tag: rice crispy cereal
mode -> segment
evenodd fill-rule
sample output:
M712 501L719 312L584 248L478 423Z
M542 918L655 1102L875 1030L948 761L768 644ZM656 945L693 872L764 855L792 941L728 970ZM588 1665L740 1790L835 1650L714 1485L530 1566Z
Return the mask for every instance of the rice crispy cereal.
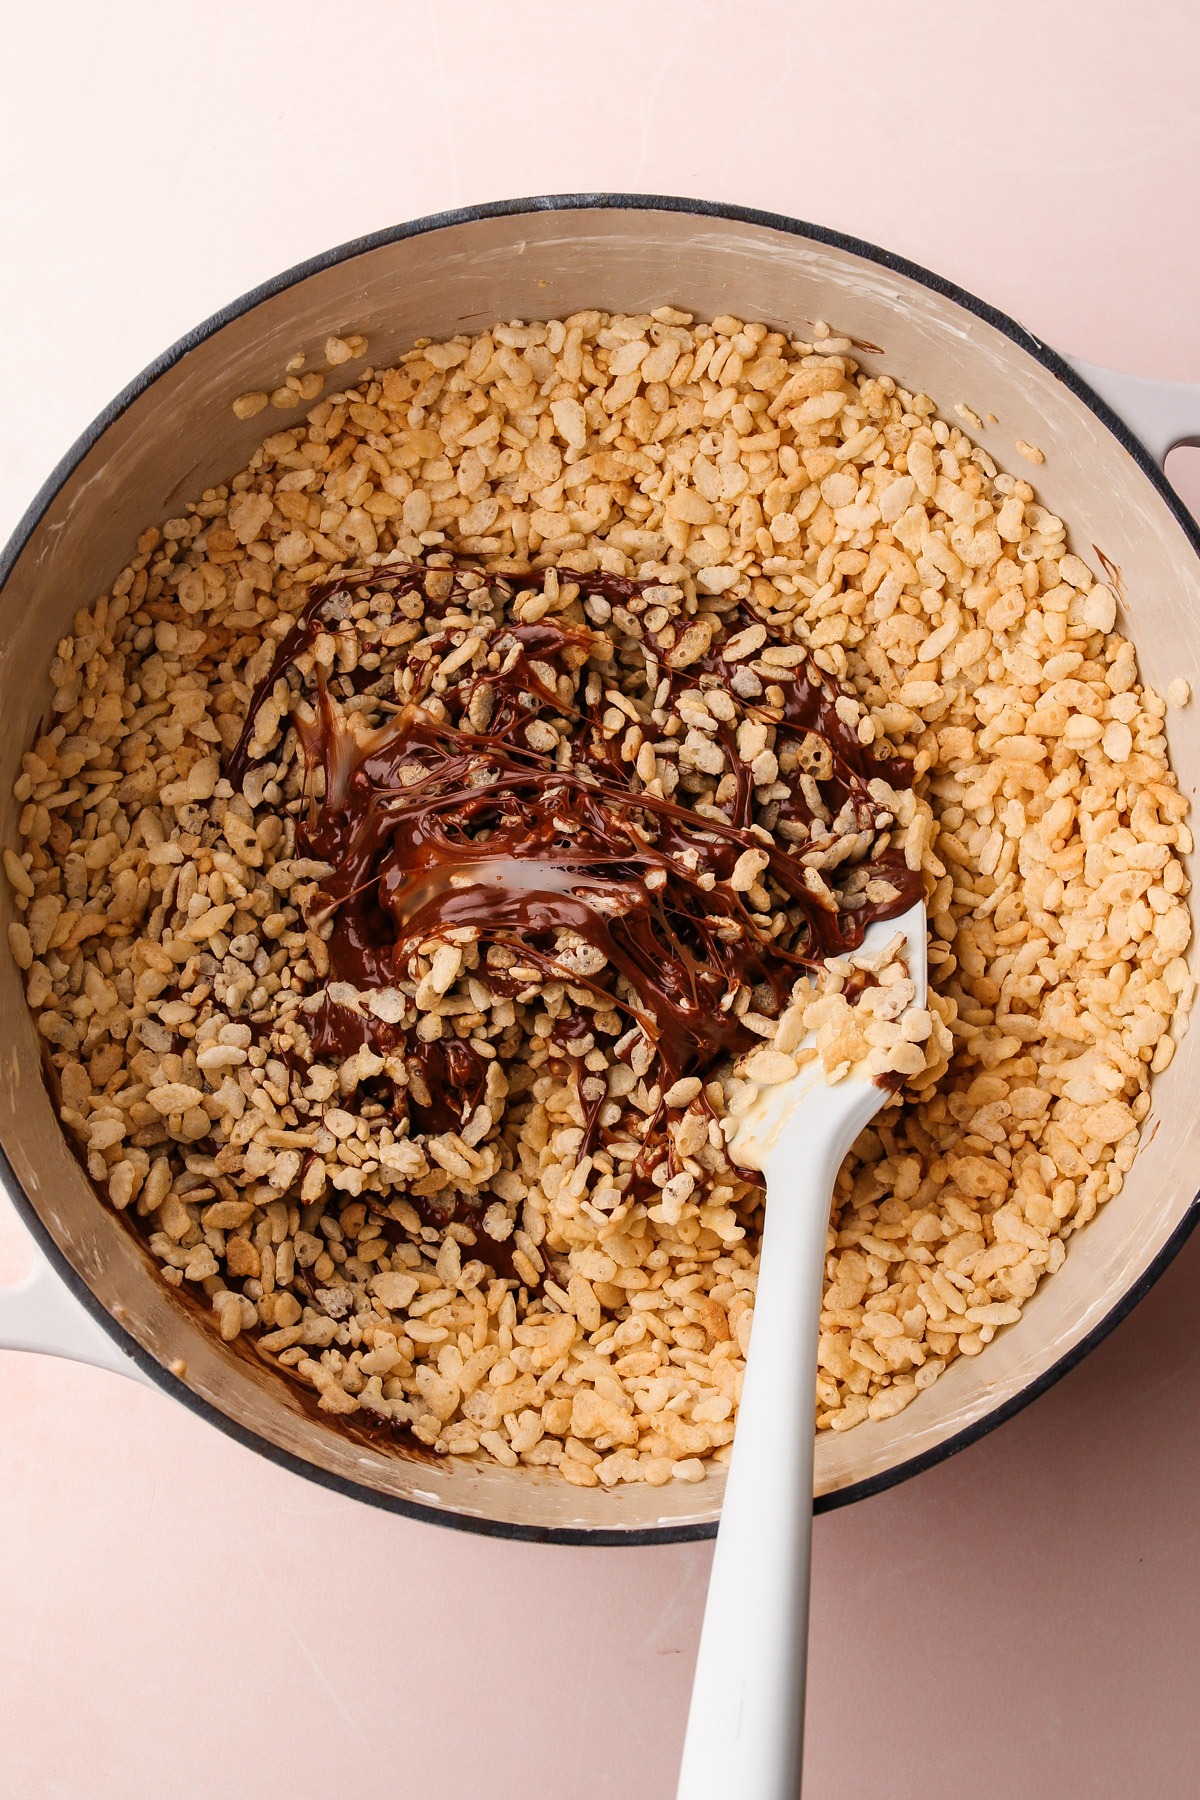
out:
M556 1469L575 1485L697 1480L728 1455L753 1307L761 1192L726 1160L720 1122L746 1078L766 1081L814 1050L831 1078L863 1048L905 1081L842 1166L831 1220L817 1390L817 1428L839 1430L899 1412L959 1354L976 1355L1065 1257L1070 1234L1118 1191L1189 1002L1186 803L1167 764L1163 699L1142 685L1110 591L1066 545L1066 528L921 396L855 366L847 339L790 340L762 325L664 309L631 319L592 312L417 348L267 439L246 470L144 536L110 592L78 613L53 665L53 716L23 762L19 845L3 853L18 912L9 934L71 1133L113 1205L137 1218L167 1281L206 1293L223 1338L246 1335L334 1411L402 1428L437 1451ZM676 1078L633 984L610 983L585 930L490 944L439 905L390 988L364 960L338 981L336 913L353 902L331 800L348 765L361 774L412 696L413 646L425 640L420 692L436 723L487 737L477 679L504 669L506 627L551 623L584 637L541 660L542 714L525 727L525 750L565 771L580 709L646 807L676 799L700 845L723 841L713 885L722 917L799 958L821 950L818 987L746 980L710 1071ZM930 920L928 1012L902 1032L904 970L887 960L849 1005L855 914L889 870L922 878ZM832 770L777 756L790 682L819 669L845 731L889 766L832 812L819 789ZM751 848L727 856L728 781L752 788ZM822 916L788 887L779 844L811 870ZM781 828L802 777L817 782L804 831ZM329 1022L365 1017L356 1049ZM446 1092L472 1100L449 1121L436 1115ZM304 404L296 372L272 404ZM453 1066L469 1036L480 1069ZM342 576L324 613L312 595Z

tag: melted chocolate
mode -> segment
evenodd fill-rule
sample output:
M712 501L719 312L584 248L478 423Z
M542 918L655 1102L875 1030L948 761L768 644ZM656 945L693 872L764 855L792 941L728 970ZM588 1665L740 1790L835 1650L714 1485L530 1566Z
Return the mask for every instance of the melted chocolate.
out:
M753 1044L733 1005L749 989L756 1010L779 1011L801 970L859 945L868 922L901 914L920 893L920 880L889 850L857 864L858 876L886 880L892 897L840 904L812 885L801 857L822 841L814 821L849 811L859 832L878 834L888 822L868 783L908 784L912 768L902 757L876 757L837 712L838 695L810 661L765 677L773 691L760 703L735 702L737 717L771 724L781 762L774 820L792 826L796 845L763 828L751 771L736 753L736 723L717 722L727 775L705 813L642 786L622 752L625 722L614 732L605 691L619 686L619 658L640 657L659 704L681 729L680 693L715 675L726 692L735 667L722 654L730 636L756 619L744 604L730 612L723 635L685 670L670 669L671 643L630 619L603 632L559 618L510 623L496 615L494 589L465 587L460 571L403 564L317 585L252 695L243 732L226 765L235 786L250 767L256 718L276 683L326 632L335 633L354 599L392 597L364 637L358 620L359 666L350 678L315 663L315 703L291 714L307 767L307 805L297 823L297 852L330 865L309 923L329 930L330 979L365 990L399 986L419 945L455 933L510 950L516 975L481 965L477 977L501 993L557 978L623 1012L654 1044L661 1089ZM416 1128L440 1132L466 1123L482 1097L487 1066L466 1038L417 1039L415 1008L396 1026L332 1002L326 992L308 1021L314 1056L341 1058L363 1044L405 1057L416 1077L404 1101ZM739 856L761 849L773 898L767 919L728 884ZM559 579L623 609L649 585L609 574L559 570ZM438 678L442 657L472 629L475 620L488 648L487 665ZM367 731L340 704L366 688L393 716ZM425 637L396 647L386 628L407 615L420 620ZM535 719L559 723L554 747L534 750L524 734ZM564 930L601 955L582 964L555 945ZM642 711L637 717L649 735L665 729ZM588 1146L594 1138L599 1103L588 1110ZM775 937L769 922L782 910L785 929Z

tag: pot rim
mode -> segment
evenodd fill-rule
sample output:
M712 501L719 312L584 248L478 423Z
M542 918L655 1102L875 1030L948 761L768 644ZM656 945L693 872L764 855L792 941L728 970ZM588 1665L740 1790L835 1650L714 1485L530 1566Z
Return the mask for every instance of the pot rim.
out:
M1 590L50 505L107 430L159 377L230 322L317 273L387 245L457 225L555 211L673 212L767 228L856 255L927 288L989 324L1041 364L1086 405L1121 444L1167 506L1200 559L1200 528L1147 450L1126 425L1062 357L1007 314L923 266L855 236L761 209L676 196L594 192L523 197L449 209L355 238L296 264L219 309L152 360L91 422L61 458L29 504L0 554ZM607 1547L683 1543L716 1536L717 1520L631 1529L537 1526L458 1513L387 1494L326 1470L278 1446L234 1420L159 1364L92 1294L34 1208L0 1142L0 1181L44 1256L80 1304L153 1382L199 1417L282 1468L356 1500L427 1523L514 1541ZM1082 1361L1142 1300L1200 1223L1200 1192L1147 1269L1092 1330L1019 1393L927 1451L814 1500L814 1512L823 1513L878 1494L942 1462L1011 1419Z

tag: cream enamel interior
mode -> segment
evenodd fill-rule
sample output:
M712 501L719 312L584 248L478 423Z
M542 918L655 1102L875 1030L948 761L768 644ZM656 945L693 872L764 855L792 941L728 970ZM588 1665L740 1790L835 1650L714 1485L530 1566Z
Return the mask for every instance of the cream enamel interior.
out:
M1035 357L951 299L851 252L760 224L673 211L619 207L547 210L454 223L371 249L306 277L223 325L170 366L112 423L51 500L0 595L0 789L4 842L13 842L18 761L48 706L50 659L76 608L93 600L127 561L139 531L242 465L263 434L291 421L273 410L242 424L229 408L235 394L276 384L288 356L305 349L316 362L331 329L366 332L371 363L384 367L417 338L478 330L499 319L550 317L593 306L633 312L672 302L707 317L727 312L801 332L819 317L880 351L861 360L931 394L946 417L960 401L1001 421L978 435L1000 465L1034 479L1040 499L1072 525L1071 546L1096 567L1096 546L1119 567L1128 604L1120 624L1136 641L1143 677L1162 689L1174 675L1200 673L1200 563L1178 521L1113 433ZM36 1040L14 964L0 954L0 1143L41 1222L96 1298L160 1365L183 1362L187 1387L237 1424L314 1469L444 1513L538 1530L631 1531L711 1523L719 1513L722 1477L694 1485L577 1490L555 1477L459 1461L416 1460L365 1445L303 1407L283 1381L227 1347L170 1293L135 1240L96 1199L64 1141L40 1076ZM918 1459L1021 1394L1095 1329L1146 1271L1189 1213L1200 1167L1200 1123L1187 1098L1200 1078L1200 1031L1185 1037L1169 1071L1157 1080L1144 1145L1122 1193L1070 1244L1067 1262L978 1360L962 1359L897 1418L818 1439L816 1491L828 1495ZM1169 716L1172 761L1186 792L1194 794L1200 771L1200 705ZM1046 464L1032 473L1012 448L1017 437L1042 447ZM0 912L6 922L12 899L5 884Z

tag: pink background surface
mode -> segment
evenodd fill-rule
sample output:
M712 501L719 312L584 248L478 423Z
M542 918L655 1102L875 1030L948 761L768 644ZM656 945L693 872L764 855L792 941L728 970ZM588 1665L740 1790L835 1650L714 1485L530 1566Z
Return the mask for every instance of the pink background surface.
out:
M352 236L442 207L538 191L608 188L699 195L789 212L887 244L991 299L1056 346L1113 366L1200 381L1200 158L1194 98L1200 35L1193 11L1170 0L1117 4L810 4L478 3L116 3L108 7L45 4L9 18L0 213L10 275L0 299L7 407L0 438L0 525L6 530L74 434L153 354L217 306L293 261ZM534 1790L560 1800L667 1800L673 1791L710 1548L579 1550L503 1544L417 1525L331 1495L259 1460L160 1395L92 1370L8 1353L0 1370L0 1800L182 1800L263 1790L510 1800ZM1080 1369L1003 1431L901 1489L817 1521L807 1775L808 1800L871 1794L902 1800L963 1788L977 1800L1193 1795L1199 1790L1200 1338L1195 1330L1198 1238L1133 1317ZM20 1226L0 1209L0 1278L16 1276L27 1255ZM1172 470L1200 507L1200 452Z

